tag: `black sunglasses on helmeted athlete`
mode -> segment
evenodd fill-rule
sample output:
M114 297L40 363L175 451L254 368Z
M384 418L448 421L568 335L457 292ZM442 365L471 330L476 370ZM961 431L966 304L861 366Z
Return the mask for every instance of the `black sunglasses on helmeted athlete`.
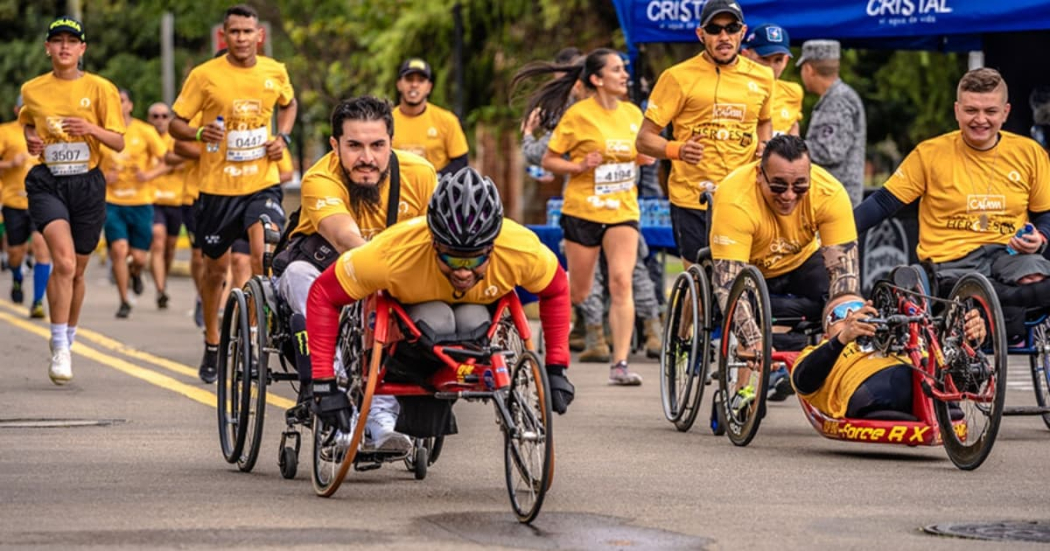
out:
M740 31L743 27L742 23L735 21L726 25L721 25L714 23L709 23L703 27L704 32L710 35L715 36L719 35L723 30L730 34L734 34Z
M775 195L781 195L787 192L789 188L793 190L796 195L800 196L808 192L810 187L809 182L804 185L797 184L791 184L780 182L775 182L770 179L763 167L760 166L760 170L771 192Z

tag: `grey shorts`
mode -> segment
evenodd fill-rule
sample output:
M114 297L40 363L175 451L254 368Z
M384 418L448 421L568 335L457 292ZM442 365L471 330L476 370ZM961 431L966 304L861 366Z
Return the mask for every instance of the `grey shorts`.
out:
M956 280L971 272L978 272L995 281L1013 285L1026 275L1039 274L1050 277L1050 261L1039 254L1022 254L1010 255L1006 250L1005 245L994 244L981 246L960 259L952 261L936 264L936 271L939 277Z

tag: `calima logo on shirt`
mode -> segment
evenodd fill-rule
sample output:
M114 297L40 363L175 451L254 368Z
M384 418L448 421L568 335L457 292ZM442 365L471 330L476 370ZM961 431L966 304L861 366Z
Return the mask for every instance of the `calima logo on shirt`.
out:
M724 120L743 121L745 117L747 106L744 104L730 104L716 103L713 108L713 120Z
M1004 212L1006 209L1006 199L1004 195L990 195L972 194L967 196L967 212Z
M631 142L628 140L606 139L606 152L611 154L622 153L629 154L631 151Z

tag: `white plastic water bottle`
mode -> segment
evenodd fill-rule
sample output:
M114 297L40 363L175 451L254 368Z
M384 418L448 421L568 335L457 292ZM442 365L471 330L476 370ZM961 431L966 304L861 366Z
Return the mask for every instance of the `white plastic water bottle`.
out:
M210 153L214 153L218 152L220 148L220 144L217 142L208 142L206 145L206 150ZM215 119L215 123L220 129L224 130L224 118L220 115Z

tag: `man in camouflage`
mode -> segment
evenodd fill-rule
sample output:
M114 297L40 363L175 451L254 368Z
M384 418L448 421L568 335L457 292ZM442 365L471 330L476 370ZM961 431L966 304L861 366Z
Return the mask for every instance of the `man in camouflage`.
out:
M821 96L814 108L805 138L811 160L825 169L843 183L854 208L863 200L866 135L866 120L864 106L857 93L839 78L840 43L833 40L810 40L803 43L801 56L797 62L805 89Z

